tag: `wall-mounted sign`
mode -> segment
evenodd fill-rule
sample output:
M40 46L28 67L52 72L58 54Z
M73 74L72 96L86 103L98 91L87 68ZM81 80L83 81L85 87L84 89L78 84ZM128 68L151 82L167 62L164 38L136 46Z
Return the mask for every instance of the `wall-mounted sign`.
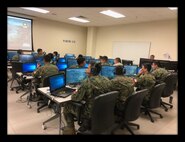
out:
M77 41L73 40L63 40L63 42L68 43L75 43Z

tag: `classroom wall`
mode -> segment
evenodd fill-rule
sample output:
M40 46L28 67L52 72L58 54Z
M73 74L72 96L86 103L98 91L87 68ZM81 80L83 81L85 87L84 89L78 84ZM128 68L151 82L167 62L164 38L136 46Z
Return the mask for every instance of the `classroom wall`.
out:
M33 44L35 52L38 48L42 48L47 53L55 51L55 50L59 52L60 56L62 56L66 53L74 53L77 57L79 53L85 55L87 43L86 44L87 38L87 28L85 27L77 26L60 22L47 20L43 19L35 19L37 18L33 19ZM75 41L75 43L62 42L64 41L62 40L68 40Z
M113 26L101 27L97 28L96 51L95 55L97 59L100 55L106 55L111 58L113 53L112 46L112 42L115 41L136 41L151 42L151 47L150 54L154 54L155 55L155 59L164 59L163 54L165 53L169 53L172 59L170 60L177 60L177 52L178 48L177 43L177 20L167 20L163 21L158 21L141 23L135 24L121 25ZM136 53L135 54L133 50L133 55L138 53Z

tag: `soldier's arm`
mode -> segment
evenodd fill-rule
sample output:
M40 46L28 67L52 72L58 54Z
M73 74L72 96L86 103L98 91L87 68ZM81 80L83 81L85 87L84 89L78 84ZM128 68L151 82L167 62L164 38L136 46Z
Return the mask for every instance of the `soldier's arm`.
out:
M44 67L39 67L37 70L32 73L32 76L35 77L39 77L41 74L42 68Z

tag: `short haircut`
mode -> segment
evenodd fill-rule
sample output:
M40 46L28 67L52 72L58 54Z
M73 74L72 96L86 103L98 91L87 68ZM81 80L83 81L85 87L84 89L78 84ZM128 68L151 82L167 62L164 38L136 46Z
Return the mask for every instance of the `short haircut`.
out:
M160 62L158 61L154 61L153 64L157 65L159 67L160 66Z
M46 62L50 62L51 60L51 59L50 55L45 55L44 58L45 63Z
M22 50L20 48L17 52L17 54L22 54Z
M151 64L147 63L143 63L145 64L141 64L143 65L145 69L147 69L148 72L150 72L151 68Z
M54 57L52 53L48 53L48 55L49 55L52 60L53 58Z
M93 67L94 68L94 72L91 74L96 75L98 75L100 73L101 69L102 68L101 63L96 63L92 61L93 62L90 62L91 67L91 71Z
M84 55L80 54L79 53L78 58L82 58L83 56Z
M152 53L152 55L149 56L155 58L155 57Z
M85 60L85 58L81 57L77 59L77 61L78 65L82 64Z
M106 61L108 61L108 57L107 56L103 56L102 59Z
M57 51L56 51L53 52L57 57L58 53Z
M120 63L121 63L121 59L118 57L114 59L119 62Z
M124 74L123 67L124 66L116 66L115 71L115 75L123 75Z
M37 50L38 53L42 51L42 49L40 48L38 49Z

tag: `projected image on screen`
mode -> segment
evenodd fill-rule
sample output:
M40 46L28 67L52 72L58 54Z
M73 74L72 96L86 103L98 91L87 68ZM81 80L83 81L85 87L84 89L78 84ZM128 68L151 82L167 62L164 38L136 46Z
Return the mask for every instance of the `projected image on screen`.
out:
M28 19L20 18L18 17L8 16L8 50L16 50L20 49L25 50L32 50L32 37L31 33L32 29L32 20Z

